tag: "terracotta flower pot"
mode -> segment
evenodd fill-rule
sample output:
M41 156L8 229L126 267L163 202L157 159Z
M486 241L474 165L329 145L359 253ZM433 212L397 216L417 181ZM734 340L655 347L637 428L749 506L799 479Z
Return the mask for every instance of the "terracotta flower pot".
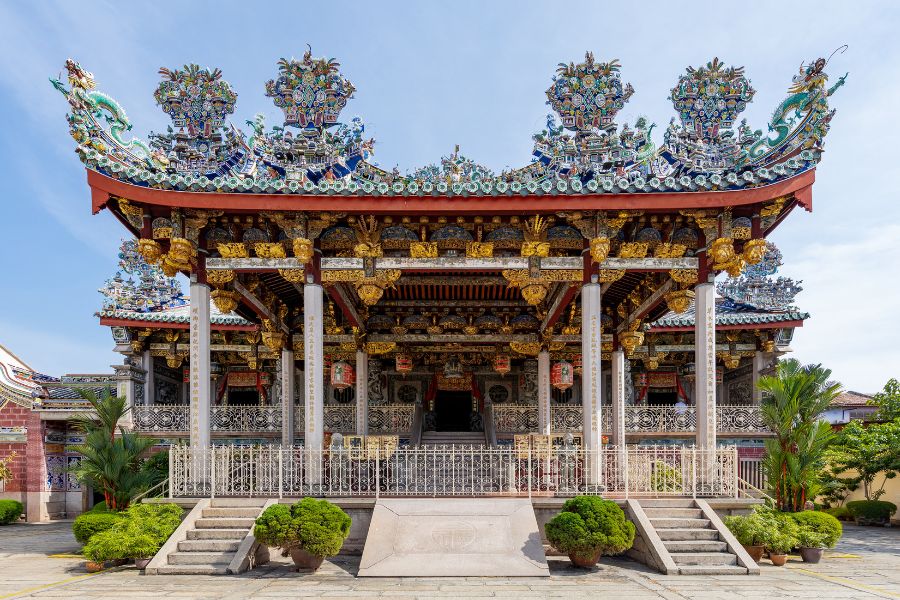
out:
M758 563L761 561L764 551L764 546L758 545L750 546L744 545L743 547L754 561L754 562Z
M104 567L104 563L102 562L87 561L85 565L87 573L95 573L101 571Z
M290 552L291 557L294 563L299 569L306 570L310 570L314 571L318 569L324 560L324 557L311 554L302 548L298 547L293 547Z
M803 561L803 562L812 563L814 564L820 562L823 555L824 549L822 548L801 547L799 550L800 555Z
M152 559L150 558L135 558L135 565L137 569L144 570Z
M788 556L787 554L777 554L770 552L769 557L773 565L778 566L783 566L787 562Z
M594 567L598 562L602 552L601 550L597 550L594 555L586 558L583 555L569 554L570 560L574 566L588 569Z

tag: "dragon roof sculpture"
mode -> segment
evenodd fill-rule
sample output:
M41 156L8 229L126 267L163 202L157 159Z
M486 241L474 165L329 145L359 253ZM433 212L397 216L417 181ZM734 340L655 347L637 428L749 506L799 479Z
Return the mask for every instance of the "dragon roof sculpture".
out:
M128 135L132 125L124 111L111 97L97 90L93 76L73 60L66 61L67 81L50 80L69 102L68 123L80 157L89 169L134 185L173 190L226 192L391 195L468 195L642 193L744 189L788 179L816 166L833 113L827 99L845 82L846 74L828 88L825 58L803 64L790 85L787 98L775 109L765 134L738 120L755 93L742 67L728 67L717 58L698 68L688 67L669 95L679 119L672 118L658 147L651 137L655 125L642 116L633 125L616 123L617 114L636 91L621 79L619 61L597 62L589 52L582 63L562 63L545 95L556 115L548 115L547 128L535 135L532 162L497 174L456 152L439 162L401 174L399 169L383 170L373 160L374 139L366 139L364 122L357 117L344 124L337 119L357 89L341 73L335 59L313 58L309 49L301 59L280 59L277 77L266 82L265 92L284 113L284 124L267 129L262 114L248 121L249 135L225 121L235 110L237 95L218 70L191 64L177 70L164 69L154 98L173 121L165 134L151 134L149 143Z

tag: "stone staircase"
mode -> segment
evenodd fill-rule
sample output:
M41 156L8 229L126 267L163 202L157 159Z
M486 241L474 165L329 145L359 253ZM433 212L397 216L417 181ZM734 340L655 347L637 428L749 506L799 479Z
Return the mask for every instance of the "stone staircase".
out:
M265 499L227 498L215 498L209 501L209 506L199 508L200 514L182 532L184 539L174 540L175 548L166 556L166 564L160 564L147 574L178 574L211 575L225 574L237 572L234 566L238 553L254 551L252 542L248 545L247 538L252 532L256 519L262 511L267 501Z
M460 432L438 431L423 431L421 438L421 445L429 446L442 445L471 445L478 446L486 444L485 432Z
M638 503L644 515L644 526L648 522L653 531L642 532L650 541L662 562L668 569L683 575L721 575L758 573L758 567L734 539L719 519L704 501L692 499L642 499Z

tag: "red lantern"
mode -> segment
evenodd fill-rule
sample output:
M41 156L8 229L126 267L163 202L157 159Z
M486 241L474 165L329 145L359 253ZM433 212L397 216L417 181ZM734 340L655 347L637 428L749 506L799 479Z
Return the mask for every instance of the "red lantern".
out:
M505 354L499 354L494 357L493 363L493 367L496 372L505 375L511 371L511 360L509 355Z
M335 361L331 367L331 384L334 389L345 389L354 385L355 381L355 374L352 366L348 363L344 361Z
M565 361L561 361L554 364L551 370L551 385L560 390L565 390L573 386L574 380L574 372L571 363Z
M406 374L412 371L413 367L413 361L411 356L406 354L397 354L395 360L395 368L398 373Z

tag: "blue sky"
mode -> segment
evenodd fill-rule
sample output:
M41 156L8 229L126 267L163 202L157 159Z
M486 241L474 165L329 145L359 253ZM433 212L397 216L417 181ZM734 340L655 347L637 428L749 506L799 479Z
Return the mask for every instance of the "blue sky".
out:
M0 146L3 192L0 219L0 341L34 368L49 373L104 371L117 360L108 330L97 326L98 288L115 270L116 250L124 230L108 213L91 216L88 187L65 122L66 103L48 82L71 56L95 74L99 88L123 104L138 136L164 129L168 119L152 101L159 66L178 67L189 61L220 68L239 94L234 122L241 125L259 111L275 124L279 113L262 91L280 57L301 56L309 42L315 54L335 57L358 90L343 116L361 115L376 140L376 160L383 166L407 169L438 160L458 143L468 156L496 170L528 162L533 132L542 128L548 110L543 97L558 62L578 61L590 49L599 60L619 58L636 92L618 118L620 123L645 115L656 124L658 137L674 112L666 96L683 69L718 56L727 63L744 66L758 94L745 115L754 128L763 128L801 62L825 56L844 43L850 48L828 66L833 77L851 72L846 85L831 100L837 111L814 189L814 213L795 213L773 236L786 258L783 273L805 281L797 303L814 315L792 344L801 361L825 363L849 389L876 392L890 376L900 376L897 311L900 306L898 167L892 150L900 120L900 47L894 35L900 24L900 3L840 2L806 4L796 13L784 2L623 3L579 2L262 2L16 2L0 0L0 112L4 117Z

